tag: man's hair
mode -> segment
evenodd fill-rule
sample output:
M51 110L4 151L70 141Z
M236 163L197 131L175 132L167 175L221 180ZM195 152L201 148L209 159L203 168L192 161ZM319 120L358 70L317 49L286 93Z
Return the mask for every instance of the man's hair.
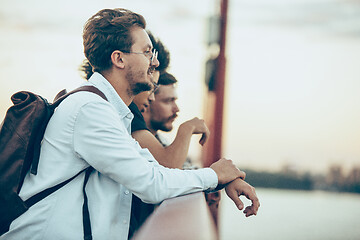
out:
M103 9L91 17L85 24L83 32L83 38L84 52L92 67L94 72L100 72L108 69L112 66L111 59L111 55L114 50L130 51L133 44L133 40L130 31L135 27L146 28L146 21L142 16L126 9L117 8L115 9Z
M158 82L159 85L171 85L177 83L177 79L171 74L165 71L166 72L160 72L160 74Z
M81 76L87 80L91 79L90 78L93 74L93 69L88 60L86 59L84 59L82 64L79 68L79 70L81 74Z
M152 43L154 48L158 51L158 55L157 58L160 64L156 69L158 71L164 71L169 67L170 59L170 54L168 50L163 44L160 40L159 38L155 38L153 34L149 31L147 31L147 32Z

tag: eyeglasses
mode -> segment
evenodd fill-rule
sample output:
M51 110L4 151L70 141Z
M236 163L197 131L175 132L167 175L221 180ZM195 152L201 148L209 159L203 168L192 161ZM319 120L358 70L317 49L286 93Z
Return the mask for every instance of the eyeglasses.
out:
M140 52L126 51L122 51L122 52L130 54L142 54L146 57L149 58L151 63L153 62L156 57L157 59L158 53L159 52L155 49L151 50L153 51L149 51L149 50L144 52Z
M153 90L152 88L151 93L154 93L158 90L159 86L159 85L152 81L153 86Z

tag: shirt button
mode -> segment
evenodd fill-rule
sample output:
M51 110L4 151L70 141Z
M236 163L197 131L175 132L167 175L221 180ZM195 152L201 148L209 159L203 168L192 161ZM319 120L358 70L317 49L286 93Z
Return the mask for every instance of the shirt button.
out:
M125 220L122 221L124 222L122 223L127 224L127 221Z
M127 191L126 189L125 194L128 195L129 193L128 189Z

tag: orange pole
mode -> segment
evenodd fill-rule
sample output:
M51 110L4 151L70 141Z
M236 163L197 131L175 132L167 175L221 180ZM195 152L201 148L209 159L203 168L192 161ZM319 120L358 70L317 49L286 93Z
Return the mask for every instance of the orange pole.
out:
M216 73L215 80L214 91L209 91L207 98L207 103L205 120L209 127L211 133L210 138L207 143L204 147L202 154L202 158L204 167L207 167L222 157L222 147L223 125L224 101L225 85L226 63L225 51L226 49L227 13L228 9L228 0L221 0L220 17L220 23L219 54L216 60Z

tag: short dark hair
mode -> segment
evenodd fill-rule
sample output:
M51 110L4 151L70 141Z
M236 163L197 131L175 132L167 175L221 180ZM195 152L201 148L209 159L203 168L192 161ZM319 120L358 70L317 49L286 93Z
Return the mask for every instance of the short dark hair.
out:
M154 48L158 51L158 55L157 58L160 64L156 69L158 71L164 71L169 67L170 59L170 54L168 50L163 44L160 40L159 38L155 38L153 34L149 31L147 31L147 32L152 43Z
M100 72L108 69L112 66L111 57L112 52L116 50L130 51L131 47L133 44L133 40L130 33L131 29L135 27L146 28L146 21L142 16L126 9L117 8L115 9L105 9L101 10L90 18L85 24L83 32L83 38L84 52L92 67L94 72Z
M158 82L159 85L169 85L177 83L177 79L171 74L165 71L164 72L160 72L160 74Z

